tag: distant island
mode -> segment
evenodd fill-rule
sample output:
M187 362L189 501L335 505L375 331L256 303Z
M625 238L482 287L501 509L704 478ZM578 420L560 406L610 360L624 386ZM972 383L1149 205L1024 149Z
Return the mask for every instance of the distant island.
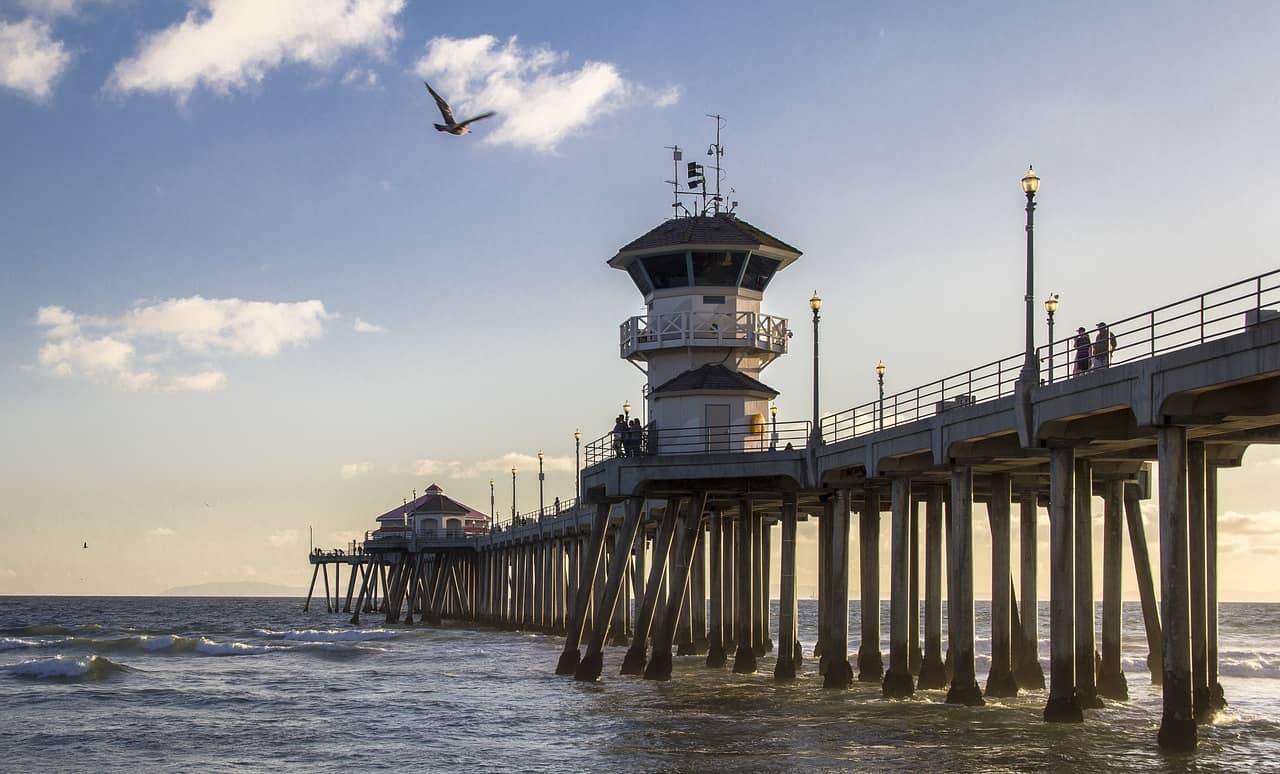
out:
M254 581L238 581L236 582L212 582L200 584L174 587L161 592L160 596L261 596L284 597L301 597L305 595L305 589L301 588Z

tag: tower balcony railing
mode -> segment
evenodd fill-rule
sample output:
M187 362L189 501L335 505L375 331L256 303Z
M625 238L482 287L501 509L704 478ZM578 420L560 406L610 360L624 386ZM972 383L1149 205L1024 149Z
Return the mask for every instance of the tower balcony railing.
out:
M811 425L810 421L794 421L761 424L757 423L671 428L660 428L654 423L640 431L629 431L625 434L609 433L587 444L585 451L585 460L588 467L617 458L648 458L667 455L706 455L790 451L804 448L810 439Z
M674 347L748 347L778 355L786 354L789 335L787 319L753 312L684 312L630 317L620 325L620 352L624 359L642 352Z

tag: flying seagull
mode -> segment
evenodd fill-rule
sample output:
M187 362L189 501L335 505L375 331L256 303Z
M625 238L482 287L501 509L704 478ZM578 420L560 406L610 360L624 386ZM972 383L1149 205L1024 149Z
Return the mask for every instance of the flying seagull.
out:
M486 112L461 122L455 121L452 111L448 103L424 81L425 86L434 99L443 117L445 124L434 124L434 128L440 132L445 132L457 136L465 135L471 131L470 125L475 122L495 115L494 111Z
M83 547L83 549L87 549L88 547L87 542L84 542Z

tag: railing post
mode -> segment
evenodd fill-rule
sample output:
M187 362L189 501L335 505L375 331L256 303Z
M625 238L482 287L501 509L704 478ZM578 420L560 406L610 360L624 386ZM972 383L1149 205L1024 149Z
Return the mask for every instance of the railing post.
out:
M1205 340L1205 321L1204 317L1205 309L1205 296L1202 294L1199 299L1200 303L1199 317L1200 339L1200 343L1203 344Z
M1156 335L1155 328L1156 324L1155 317L1155 312L1154 310L1149 314L1150 324L1150 331L1149 335L1150 339L1150 354L1153 358L1156 353Z

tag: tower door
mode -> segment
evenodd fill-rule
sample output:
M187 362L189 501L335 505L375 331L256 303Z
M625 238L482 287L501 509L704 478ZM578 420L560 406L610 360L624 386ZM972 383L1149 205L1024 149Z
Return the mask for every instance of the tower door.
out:
M708 452L730 452L730 406L726 404L705 404L706 443Z

